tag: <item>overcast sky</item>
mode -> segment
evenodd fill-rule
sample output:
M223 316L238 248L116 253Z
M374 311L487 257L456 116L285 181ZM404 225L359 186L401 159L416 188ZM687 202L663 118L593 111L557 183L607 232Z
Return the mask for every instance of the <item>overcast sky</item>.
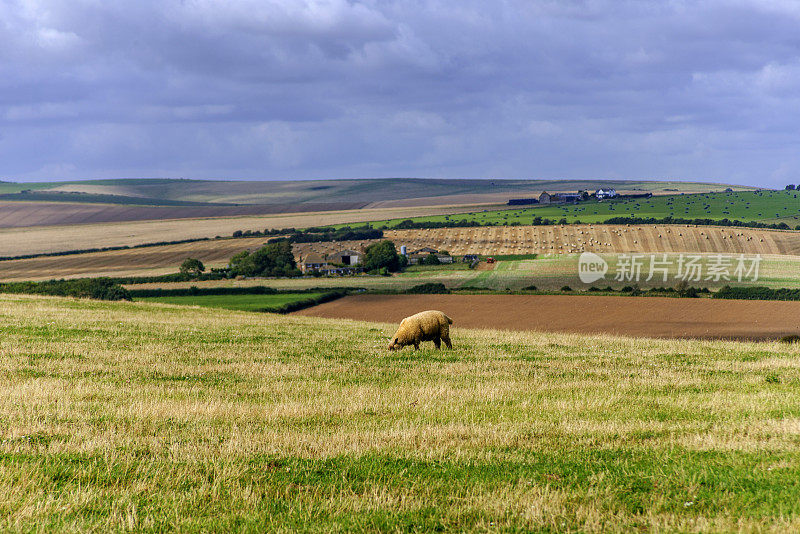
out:
M13 181L121 177L254 178L436 177L537 178L672 178L776 186L800 181L800 3L793 0L690 1L380 0L129 0L0 0L0 179Z

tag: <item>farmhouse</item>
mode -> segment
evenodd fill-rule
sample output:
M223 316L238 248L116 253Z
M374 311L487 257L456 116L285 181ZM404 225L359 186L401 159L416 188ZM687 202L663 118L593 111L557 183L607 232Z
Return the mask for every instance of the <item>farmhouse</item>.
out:
M612 189L598 189L595 193L596 199L600 200L608 198L614 198L618 196L618 195L615 189L611 188Z
M300 264L300 268L303 273L306 273L316 271L326 271L328 268L328 264L321 254L311 252L303 258Z
M551 195L545 191L541 193L538 200L540 204L547 204L551 203Z

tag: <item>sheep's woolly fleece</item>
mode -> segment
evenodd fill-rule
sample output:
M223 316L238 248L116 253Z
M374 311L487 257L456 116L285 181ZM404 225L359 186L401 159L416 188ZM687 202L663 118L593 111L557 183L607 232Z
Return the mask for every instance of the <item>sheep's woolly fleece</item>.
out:
M415 349L419 349L419 344L424 341L433 341L438 350L443 340L448 348L452 348L449 333L449 325L454 322L441 311L429 310L413 315L402 320L398 329L389 343L389 350L394 350L409 345L414 345Z

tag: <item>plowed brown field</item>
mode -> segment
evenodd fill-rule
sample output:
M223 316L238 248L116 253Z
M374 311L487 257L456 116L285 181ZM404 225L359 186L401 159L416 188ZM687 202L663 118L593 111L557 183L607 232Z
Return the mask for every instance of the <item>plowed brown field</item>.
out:
M482 328L506 330L618 335L639 337L758 340L773 340L787 334L800 333L800 302L718 300L641 297L590 296L498 295L361 295L348 297L297 312L299 315L367 321L397 323L403 318L425 309L440 309L453 319L455 328ZM458 344L458 336L455 332L454 343Z

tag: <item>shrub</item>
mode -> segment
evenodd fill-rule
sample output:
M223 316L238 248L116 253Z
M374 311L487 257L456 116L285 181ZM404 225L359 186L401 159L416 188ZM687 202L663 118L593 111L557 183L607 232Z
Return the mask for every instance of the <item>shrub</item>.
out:
M452 292L442 283L425 283L418 285L414 286L406 290L406 293L413 294L448 294Z
M432 253L430 253L423 259L422 264L425 265L440 265L441 263L439 259L436 254Z
M800 289L792 289L784 288L774 289L766 287L737 287L725 286L714 294L712 298L719 299L733 299L756 300L782 300L789 301L800 300Z
M137 298L156 297L179 296L212 295L234 295L257 294L277 294L279 291L273 288L264 286L244 287L231 287L199 288L196 286L191 286L190 288L170 289L157 288L153 289L135 289L129 290L130 296Z
M787 335L780 338L779 342L788 344L792 344L800 342L800 335Z
M560 288L562 289L559 289L563 292L571 292L572 290L572 288L570 286L566 285Z
M529 291L535 291L537 290L537 286L533 285L528 285L530 286L523 287L522 290Z
M69 296L81 298L89 298L101 300L131 300L131 295L125 288L109 278L85 278L87 279L64 280L55 280L40 282L21 282L0 284L0 293L13 293L34 294L58 296Z

